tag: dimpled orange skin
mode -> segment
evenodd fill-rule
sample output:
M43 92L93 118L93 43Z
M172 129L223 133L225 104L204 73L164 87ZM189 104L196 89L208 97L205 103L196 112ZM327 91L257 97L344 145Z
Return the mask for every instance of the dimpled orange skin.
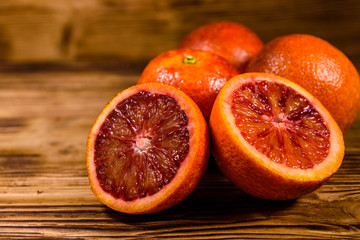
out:
M263 48L263 42L255 33L246 27L238 23L232 22L217 22L215 23L210 23L197 28L184 37L178 46L178 48L185 48L196 49L213 52L225 58L238 69L240 73L244 72L249 60L257 54Z
M236 76L228 81L218 95L215 101L209 122L212 144L212 151L218 166L223 174L234 184L247 193L260 198L274 200L287 200L294 199L318 189L322 185L337 171L341 164L344 154L344 144L342 132L332 117L322 104L305 90L284 78L272 74L262 73L247 73ZM328 160L324 160L322 164L319 164L317 169L311 169L310 175L304 172L293 174L294 170L271 162L265 155L260 154L242 137L235 124L233 115L230 113L228 108L231 104L233 91L239 88L244 82L253 80L256 79L275 81L289 86L308 99L316 109L322 113L322 116L325 120L330 131L330 143L332 144L328 156Z
M262 51L250 61L247 72L261 72L272 73L286 78L302 86L321 101L323 105L327 108L344 133L348 130L355 119L360 106L360 84L359 75L356 69L350 60L339 50L326 41L314 36L302 34L294 34L276 38L265 45Z
M199 107L203 114L205 119L209 119L213 103L215 100L216 96L224 84L232 77L238 74L238 71L229 63L223 58L215 54L206 51L185 49L176 49L163 53L151 60L144 70L139 79L138 84L153 82L168 84L173 86L181 90L191 97ZM191 63L184 63L185 57L193 57L195 62Z

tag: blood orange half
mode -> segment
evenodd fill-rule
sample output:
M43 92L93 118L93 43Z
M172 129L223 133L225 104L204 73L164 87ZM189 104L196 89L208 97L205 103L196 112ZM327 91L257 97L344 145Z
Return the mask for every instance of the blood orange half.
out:
M93 192L100 201L109 207L121 212L136 214L158 212L175 205L187 197L197 186L206 168L209 153L208 134L206 123L197 105L185 94L181 91L168 85L156 83L149 83L134 86L120 93L110 101L99 115L90 132L87 144L87 167L90 184Z
M296 84L276 75L263 73L248 73L236 76L226 83L217 97L210 118L210 128L212 135L214 155L220 169L233 183L249 194L266 199L276 199L280 200L293 199L313 191L326 182L340 167L344 154L344 144L341 130L324 106L308 92Z

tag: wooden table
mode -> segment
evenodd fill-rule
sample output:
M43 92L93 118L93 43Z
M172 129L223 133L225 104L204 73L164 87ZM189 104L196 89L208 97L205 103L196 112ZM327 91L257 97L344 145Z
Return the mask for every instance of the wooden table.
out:
M139 65L127 69L116 65L109 67L87 64L49 65L6 65L1 67L0 78L0 239L110 239L118 237L139 238L237 239L241 238L308 239L360 239L360 118L355 122L349 132L345 135L346 153L342 168L319 190L293 201L267 201L251 197L238 190L221 175L212 159L199 187L190 197L180 204L162 213L139 216L128 215L114 211L99 203L91 191L88 183L85 160L85 146L88 133L96 117L104 105L119 91L135 83L139 75Z

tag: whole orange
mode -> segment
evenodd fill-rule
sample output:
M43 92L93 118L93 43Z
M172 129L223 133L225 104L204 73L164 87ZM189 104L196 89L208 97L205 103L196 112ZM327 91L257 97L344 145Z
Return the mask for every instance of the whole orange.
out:
M293 34L279 37L267 43L257 56L250 61L247 72L263 72L272 73L286 78L302 86L320 100L329 111L344 133L348 130L355 119L360 105L360 84L359 75L356 69L352 63L342 52L326 41L314 36L302 34Z
M225 58L232 64L242 73L245 69L250 59L256 55L263 47L263 43L259 37L251 30L243 25L233 22L216 22L204 25L197 28L184 37L184 39L179 44L178 48L187 48L204 50L213 52Z
M238 71L228 62L223 58L213 53L199 50L181 49L170 50L159 55L149 62L138 80L138 84L153 82L163 83L171 85L181 90L191 97L199 107L207 121L209 119L213 103L218 93L224 84L232 77L238 74Z

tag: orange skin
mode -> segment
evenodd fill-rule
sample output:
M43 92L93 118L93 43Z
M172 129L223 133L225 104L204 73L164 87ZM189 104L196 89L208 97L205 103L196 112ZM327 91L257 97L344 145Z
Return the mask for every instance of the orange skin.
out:
M322 102L332 115L344 133L348 130L355 119L360 106L360 84L359 75L356 69L350 60L339 50L327 42L319 38L310 35L300 34L294 34L277 38L266 44L263 49L249 64L246 72L261 72L272 73L286 78L302 86Z
M163 83L171 85L181 90L191 97L199 107L207 121L209 119L213 103L215 100L216 96L224 84L232 77L238 74L237 70L223 58L213 53L198 50L182 49L177 49L162 53L151 61L144 70L138 81L138 84L153 82Z
M178 48L185 48L196 49L213 52L225 58L238 69L240 73L243 73L251 58L255 56L263 47L263 43L259 37L252 31L243 25L233 22L217 22L204 25L194 30L186 36L183 39L178 46Z
M159 212L178 204L192 193L198 185L205 171L209 157L209 138L207 124L198 107L191 98L179 90L171 86L157 83L148 83L146 84L136 85L121 92L110 101L104 108L96 120L90 132L87 143L87 168L90 185L93 192L100 202L117 211L132 214L142 214ZM190 138L189 151L173 179L158 192L152 195L132 201L125 201L121 199L117 199L102 189L97 178L96 167L94 161L94 147L98 132L107 115L111 112L118 103L141 91L145 91L162 94L173 97L185 112L188 118L189 123L188 127Z
M247 193L260 198L276 200L285 200L294 199L311 192L315 190L325 183L338 169L341 165L344 154L344 144L342 132L329 113L322 104L305 90L298 85L276 75L263 73L248 73L238 75L227 82L218 95L214 104L210 119L209 125L211 133L212 145L212 150L218 165L223 174L232 182L241 189ZM323 117L330 131L330 142L331 146L328 155L322 162L311 169L303 170L299 170L292 168L273 162L264 155L258 151L243 138L235 123L235 121L230 109L234 90L238 88L243 84L255 79L275 81L288 86L294 89L299 93L307 98Z

